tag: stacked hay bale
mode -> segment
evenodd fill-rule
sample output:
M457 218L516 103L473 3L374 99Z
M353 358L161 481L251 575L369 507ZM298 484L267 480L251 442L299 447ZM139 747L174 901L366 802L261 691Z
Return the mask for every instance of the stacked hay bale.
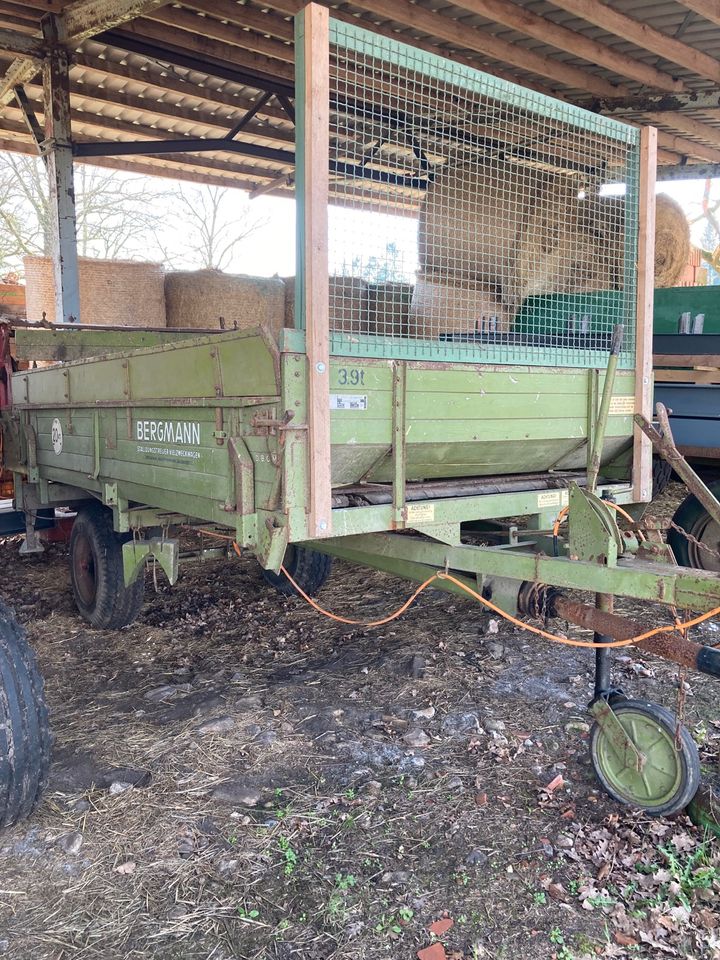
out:
M573 178L532 167L521 168L505 159L493 158L481 163L447 164L428 189L419 220L419 272L410 315L412 335L431 338L446 332L472 333L485 325L505 330L525 296L561 282L560 274L566 271L567 249L576 247L574 234L579 231L582 215L577 186ZM583 257L590 258L592 251L583 251Z
M410 311L413 295L413 284L389 281L388 282L370 283L368 287L368 320L370 332L378 335L408 337Z
M368 283L360 278L349 276L330 276L329 281L329 317L331 330L351 334L366 334L374 332L371 328L369 313ZM285 281L285 326L293 328L295 324L295 277L287 277Z
M471 333L484 328L506 330L527 296L555 293L573 293L621 289L624 278L625 200L582 193L574 176L519 165L508 160L492 159L482 164L471 163L447 164L427 190L419 221L419 271L410 313L410 332L415 337L432 338L447 332ZM688 261L690 245L688 222L679 204L661 193L657 198L657 219L655 243L656 286L669 286L677 283Z
M208 328L243 329L262 326L277 338L284 324L285 306L285 288L282 279L229 274L216 270L170 272L165 276L165 296L168 327L200 329Z
M163 266L156 263L85 258L79 258L78 266L79 272L80 321L86 324L137 327L164 327L166 323ZM28 319L36 321L43 319L55 323L55 287L53 261L50 257L29 256L24 258L26 286L26 310Z

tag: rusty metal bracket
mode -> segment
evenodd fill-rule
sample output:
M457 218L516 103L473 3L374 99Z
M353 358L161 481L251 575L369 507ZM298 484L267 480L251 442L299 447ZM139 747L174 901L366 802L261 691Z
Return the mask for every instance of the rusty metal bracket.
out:
M684 482L689 490L697 499L716 523L720 524L720 503L678 450L670 427L667 408L659 402L656 406L657 419L660 426L660 431L641 414L635 414L634 421L651 441L655 450L667 462Z
M589 706L589 711L608 738L618 755L622 757L626 768L633 768L638 772L642 771L646 762L646 757L637 748L619 721L608 702L600 696Z

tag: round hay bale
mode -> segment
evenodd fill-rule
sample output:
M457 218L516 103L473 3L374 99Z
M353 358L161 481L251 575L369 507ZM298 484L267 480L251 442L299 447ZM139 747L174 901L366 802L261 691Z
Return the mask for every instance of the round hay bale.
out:
M499 289L502 297L506 299L506 291L515 290L515 267L521 238L527 235L530 223L538 245L551 250L557 243L559 237L578 216L578 186L573 178L495 158L481 165L464 163L450 164L443 168L428 189L419 217L418 250L421 274L471 281Z
M410 337L418 339L437 339L441 334L452 333L471 334L485 330L508 330L512 314L501 300L496 290L469 280L456 280L451 283L444 277L428 274L419 274L414 288L410 310L408 332Z
M655 287L671 287L679 282L687 267L690 255L690 231L687 218L681 206L669 196L661 193L656 198L655 263Z
M115 325L133 327L166 327L164 288L164 270L161 264L145 262L78 258L79 278L80 322L92 325ZM55 323L55 288L53 262L49 257L29 256L24 258L26 286L26 308L28 320L40 321L44 314L47 321Z
M216 270L170 272L165 276L165 295L168 327L202 329L244 329L261 326L268 330L274 337L283 329L285 313L285 285L279 277L268 278L229 274Z

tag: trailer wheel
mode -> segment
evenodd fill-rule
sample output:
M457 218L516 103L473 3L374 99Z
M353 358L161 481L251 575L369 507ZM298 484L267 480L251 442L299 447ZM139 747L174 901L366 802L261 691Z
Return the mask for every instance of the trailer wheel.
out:
M293 545L289 545L286 551L283 564L297 584L309 595L315 595L323 585L329 576L332 565L332 557L307 548ZM263 569L263 576L266 581L287 597L297 593L288 580L284 573L277 574L272 571Z
M76 605L82 617L95 627L106 629L116 629L132 623L139 614L144 598L144 580L141 574L130 587L125 587L122 558L122 545L130 538L130 534L120 535L113 530L111 511L99 505L94 505L81 510L74 521L70 542L70 568L73 593Z
M652 498L654 499L662 494L667 488L671 480L673 472L672 466L663 458L655 456L652 462Z
M705 509L692 493L680 504L671 521L683 529L698 542L694 542L677 530L672 528L668 531L668 542L678 563L683 566L712 571L720 572L720 527L707 513ZM716 497L720 496L720 480L707 485Z
M681 811L690 803L698 789L700 781L700 763L697 748L685 726L679 726L674 715L659 705L642 701L624 700L613 704L613 713L640 753L644 755L645 762L641 771L625 759L624 752L616 747L606 729L595 723L590 733L590 756L596 774L605 791L615 800L645 810L650 816L668 816Z
M10 826L29 815L40 800L47 777L50 762L51 738L43 682L33 653L25 638L25 634L6 605L0 601L0 829Z

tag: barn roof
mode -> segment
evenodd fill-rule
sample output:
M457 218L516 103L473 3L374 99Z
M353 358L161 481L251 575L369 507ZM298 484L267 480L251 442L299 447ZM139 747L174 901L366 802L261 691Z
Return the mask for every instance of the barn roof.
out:
M72 52L71 101L74 140L90 155L94 144L112 141L123 144L121 156L83 157L88 161L127 170L240 187L256 192L289 190L294 168L294 86L293 15L304 5L298 0L184 0L180 3L151 0L31 0L0 2L0 149L36 153L27 113L42 118L42 92L37 55L43 14L62 13L69 24L68 46ZM449 4L440 0L361 0L331 6L334 16L593 110L659 127L659 178L720 175L720 8L714 0L552 0L470 0ZM134 153L132 143L157 141L157 154ZM187 149L162 154L161 141L187 141ZM192 144L213 138L218 148L197 153ZM14 90L21 84L26 94L25 110Z

